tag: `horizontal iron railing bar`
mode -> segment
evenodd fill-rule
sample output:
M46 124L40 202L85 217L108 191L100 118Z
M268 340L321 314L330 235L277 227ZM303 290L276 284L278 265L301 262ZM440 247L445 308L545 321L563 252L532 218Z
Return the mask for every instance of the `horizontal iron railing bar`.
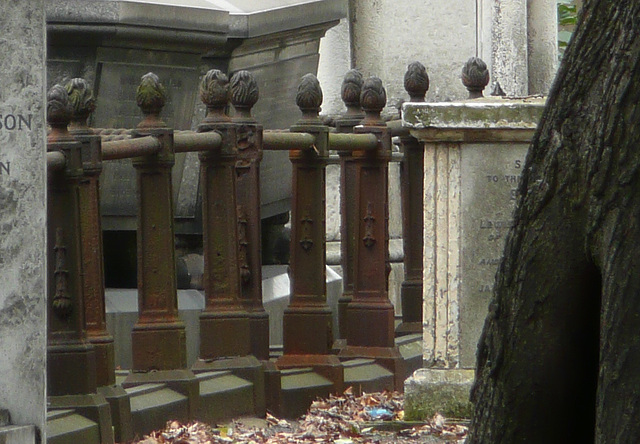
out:
M402 126L402 120L393 120L387 122L387 125L390 131L392 136L408 136L410 135L409 128L405 127Z
M47 168L52 171L57 170L61 170L65 168L66 164L66 156L62 152L58 151L52 151L46 153L47 161Z
M330 154L327 160L327 163L331 165L334 164L340 164L341 158L338 154ZM391 162L402 162L404 158L404 157L403 153L395 152L391 155L390 163Z
M146 136L144 137L111 141L102 143L102 160L113 160L129 158L155 154L160 150L161 144L159 140L152 136Z
M376 135L372 134L359 134L337 133L329 133L329 149L339 151L352 151L373 150L378 147L378 139Z
M185 152L204 151L221 148L222 143L222 137L219 133L214 131L200 133L192 132L188 132L179 132L174 134L174 152Z
M315 143L315 136L307 133L301 133L273 130L268 130L263 132L263 150L271 150L275 151L282 150L286 151L299 149L299 150L312 148Z

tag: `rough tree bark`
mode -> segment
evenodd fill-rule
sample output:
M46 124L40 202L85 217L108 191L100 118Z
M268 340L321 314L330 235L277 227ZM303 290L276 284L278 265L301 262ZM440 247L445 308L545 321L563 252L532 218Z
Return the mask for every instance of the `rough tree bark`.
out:
M633 443L640 442L640 7L640 0L586 0L574 38L566 52L541 121L529 151L521 185L515 225L508 238L504 257L497 276L496 288L479 346L475 385L472 394L474 413L468 443Z

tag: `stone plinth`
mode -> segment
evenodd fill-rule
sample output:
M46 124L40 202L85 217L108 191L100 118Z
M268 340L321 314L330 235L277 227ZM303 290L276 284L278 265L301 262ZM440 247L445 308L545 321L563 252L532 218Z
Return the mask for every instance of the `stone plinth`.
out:
M9 410L13 424L34 424L40 431L40 435L45 442L45 374L46 338L45 277L45 218L46 182L44 97L45 93L45 33L44 0L38 0L31 2L3 2L0 23L3 35L3 56L0 60L0 337L0 407ZM0 442L19 442L6 434L10 432L4 429L0 434ZM35 431L25 429L24 442L29 442ZM11 434L19 433L14 429Z
M495 275L502 257L506 235L513 224L512 214L518 197L518 186L528 147L543 109L544 99L517 100L501 99L482 99L478 101L424 104L408 103L403 106L403 123L425 147L424 208L424 270L423 311L424 365L430 369L474 369L476 348L492 294ZM417 378L429 385L430 378Z

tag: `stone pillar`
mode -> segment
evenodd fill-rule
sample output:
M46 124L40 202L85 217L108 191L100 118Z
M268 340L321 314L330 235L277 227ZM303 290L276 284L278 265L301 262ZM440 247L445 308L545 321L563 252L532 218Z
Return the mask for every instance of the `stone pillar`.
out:
M156 74L149 73L142 78L136 97L145 117L137 128L135 137L151 136L159 139L161 147L157 154L135 158L132 162L136 170L138 191L138 230L137 234L139 318L132 331L132 342L133 370L140 371L181 369L186 367L186 350L185 327L178 317L174 238L173 204L171 170L174 163L173 142L173 133L158 116L164 104L167 96Z
M236 143L238 151L238 160L236 164L236 191L239 238L239 259L241 283L241 300L249 315L251 348L251 354L261 360L269 360L269 319L262 303L261 225L260 206L260 163L262 159L262 128L251 115L251 110L258 100L259 94L257 82L249 71L239 71L231 77L231 101L236 112L232 120L236 125Z
M340 258L343 282L343 293L338 302L339 337L345 340L347 328L346 314L348 305L351 301L353 296L355 251L356 247L355 228L357 221L357 215L353 206L356 194L355 171L355 165L350 151L338 151L340 158L340 213L341 217L340 234ZM362 74L356 70L351 70L345 75L341 89L342 99L348 110L341 118L336 120L336 131L340 133L352 133L354 128L364 117L360 104L360 97L363 80Z
M115 361L114 342L106 327L104 283L104 273L100 208L99 179L102 169L100 136L94 134L87 126L87 120L95 108L95 100L92 92L83 79L73 79L66 86L73 109L73 114L69 132L82 144L82 155L84 176L79 187L81 254L83 267L82 280L82 295L84 306L84 318L87 338L94 347L96 360L96 382L98 387L115 385Z
M424 406L427 415L437 411L450 416L469 414L468 396L474 372L476 345L482 330L492 292L494 279L503 251L505 238L513 222L512 215L517 196L518 184L529 144L541 115L544 104L543 99L511 100L480 99L475 101L446 103L408 103L403 106L403 123L425 147L424 200L424 271L423 356L425 368L418 370L406 385L408 411Z
M492 76L493 82L498 82L507 96L524 96L528 94L528 67L527 0L494 1L492 33Z
M403 134L400 138L403 154L400 173L401 185L404 263L404 278L401 288L402 322L396 329L396 335L422 333L422 277L423 265L422 261L423 247L423 185L424 163L424 148L413 136ZM416 103L424 102L425 95L429 87L429 79L425 67L419 62L414 62L409 65L404 78L405 89L409 94L411 102Z
M0 409L8 409L14 424L34 424L39 430L40 437L46 442L45 429L46 402L45 395L46 347L46 299L45 295L46 225L45 111L43 98L45 93L45 2L41 0L30 2L3 2L0 24L3 34L3 56L0 60L0 110L2 126L0 131L0 224L3 228L0 237L0 279L2 287L0 294L0 356Z
M550 89L557 70L558 62L558 36L557 5L556 1L538 0L528 0L527 5L528 67L529 65L528 94L540 94L547 95Z

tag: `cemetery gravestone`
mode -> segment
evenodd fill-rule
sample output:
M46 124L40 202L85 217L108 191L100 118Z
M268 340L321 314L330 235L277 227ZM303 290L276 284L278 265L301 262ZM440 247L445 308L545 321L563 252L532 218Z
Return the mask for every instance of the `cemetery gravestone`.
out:
M468 406L468 389L473 378L476 348L492 294L495 274L501 261L506 236L513 223L512 215L517 196L518 183L530 141L542 112L544 100L539 98L514 100L500 98L447 103L408 103L403 106L403 124L411 128L411 134L423 144L425 149L424 201L424 240L423 316L424 340L423 359L425 368L418 370L406 385L408 403L416 405L414 394L423 391L419 386L427 387L427 398L436 400L438 393L431 391L434 386L450 383L457 386L461 399L459 406ZM454 409L445 413L454 416L467 413Z
M44 108L45 86L45 29L44 0L26 2L3 2L0 19L2 54L0 60L0 329L0 407L9 411L12 424L33 424L38 428L43 439L46 407L45 394L46 349L45 268L46 173ZM11 436L3 437L0 429L0 442L13 442Z

